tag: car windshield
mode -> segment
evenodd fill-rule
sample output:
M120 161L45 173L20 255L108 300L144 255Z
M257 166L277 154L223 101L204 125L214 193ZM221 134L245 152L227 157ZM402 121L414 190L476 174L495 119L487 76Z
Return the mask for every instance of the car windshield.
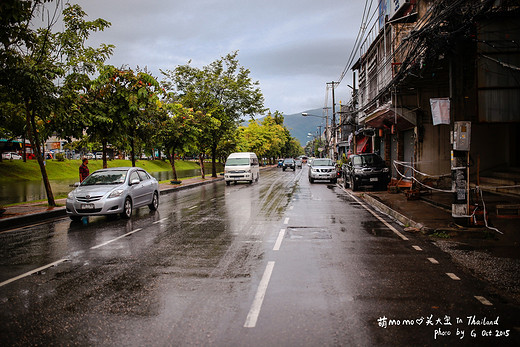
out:
M379 156L375 155L366 155L362 156L355 156L353 159L353 164L356 165L361 165L368 166L376 164L381 164L382 160Z
M287 163L292 163L295 161L292 159L285 159L284 162Z
M333 166L332 160L330 159L314 159L312 163L312 166Z
M250 161L249 158L228 158L228 159L226 162L225 166L240 166L249 165Z
M124 170L115 170L111 171L101 171L95 172L86 178L81 184L81 186L102 185L106 185L121 184L125 182L126 174L127 176L128 171Z

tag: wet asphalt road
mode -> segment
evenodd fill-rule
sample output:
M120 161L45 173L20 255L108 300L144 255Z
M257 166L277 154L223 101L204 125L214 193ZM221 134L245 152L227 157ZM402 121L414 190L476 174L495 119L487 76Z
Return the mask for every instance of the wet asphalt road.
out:
M0 233L0 339L3 345L69 345L164 346L192 345L245 346L325 346L482 345L519 345L520 308L486 291L486 284L478 281L427 240L407 233L385 216L369 211L362 202L339 186L323 182L310 185L306 167L295 172L276 169L262 171L259 183L227 186L222 182L161 196L160 209L152 214L146 207L136 211L130 221L102 217L90 218L88 224L76 224L64 219Z

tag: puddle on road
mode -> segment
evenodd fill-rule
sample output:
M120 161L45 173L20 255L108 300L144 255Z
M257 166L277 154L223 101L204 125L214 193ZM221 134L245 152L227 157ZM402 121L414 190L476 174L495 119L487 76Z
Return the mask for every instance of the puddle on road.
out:
M362 221L361 223L361 227L367 232L375 236L388 237L394 237L395 235L392 231L383 225L379 222L375 221Z

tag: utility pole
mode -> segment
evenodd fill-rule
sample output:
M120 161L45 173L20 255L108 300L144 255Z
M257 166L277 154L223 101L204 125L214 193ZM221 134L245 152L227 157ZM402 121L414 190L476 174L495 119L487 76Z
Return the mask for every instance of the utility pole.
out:
M339 82L337 82L331 81L333 82L328 82L327 85L331 85L332 91L332 124L331 129L332 127L333 145L333 160L337 160L337 150L336 145L337 141L336 126L336 119L335 98L335 86L339 84Z

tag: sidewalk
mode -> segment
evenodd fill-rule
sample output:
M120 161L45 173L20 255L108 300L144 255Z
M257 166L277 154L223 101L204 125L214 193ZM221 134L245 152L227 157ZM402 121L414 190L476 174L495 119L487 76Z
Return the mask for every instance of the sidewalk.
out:
M504 257L520 259L520 218L515 218L511 215L497 216L497 206L514 205L520 204L520 198L489 193L484 193L484 200L488 217L488 227L499 229L500 233L484 226L464 227L456 224L451 214L452 193L434 193L420 197L420 200L410 200L402 193L394 194L384 191L368 191L358 194L370 204L399 221L412 232L420 232L424 234L445 237L453 241L470 243L475 248L481 249L497 257Z
M445 193L434 193L423 197L419 200L408 200L403 193L392 194L387 192L366 191L355 194L374 207L396 219L405 226L405 232L418 234L428 239L442 250L447 253L469 273L487 282L489 291L509 301L520 305L520 218L498 218L497 213L497 206L506 205L516 205L520 203L520 198L488 193L484 193L484 200L489 217L488 225L498 229L502 234L482 226L476 227L462 227L455 224L451 215L451 208L452 195Z

